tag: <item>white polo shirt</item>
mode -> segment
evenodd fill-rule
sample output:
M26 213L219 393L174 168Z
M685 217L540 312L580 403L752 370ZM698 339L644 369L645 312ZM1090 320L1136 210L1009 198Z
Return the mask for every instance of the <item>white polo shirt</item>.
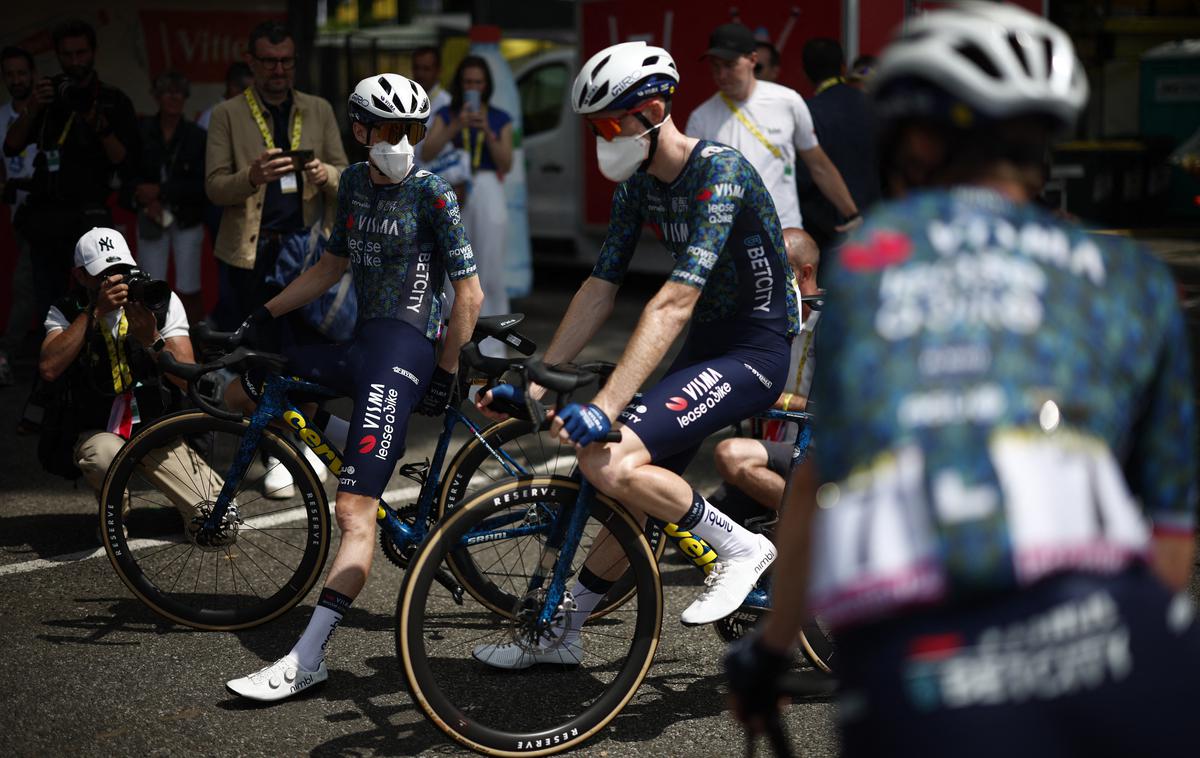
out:
M743 154L759 173L775 204L782 227L801 227L802 223L794 169L797 150L804 151L819 146L810 112L802 97L794 90L771 82L756 81L749 99L743 102L732 101L741 113L778 152L778 156L735 115L718 92L695 109L690 116L685 130L687 135L716 141L733 147Z

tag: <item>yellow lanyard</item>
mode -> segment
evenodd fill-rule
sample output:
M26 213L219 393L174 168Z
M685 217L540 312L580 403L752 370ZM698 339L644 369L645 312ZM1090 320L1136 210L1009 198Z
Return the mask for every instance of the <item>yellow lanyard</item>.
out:
M844 83L844 78L840 76L829 78L821 82L817 87L814 93L814 96L818 95L835 85Z
M70 115L57 141L57 146L60 147L63 145L75 118L76 112L73 111Z
M252 87L248 87L243 93L263 138L267 148L272 149L276 147L270 130L267 125L261 108L252 92ZM293 108L294 116L292 125L290 150L299 150L301 130L302 117L298 108Z
M806 365L812 340L815 334L815 329L811 330L805 330L805 338L801 350L795 376L795 382L794 391L799 394L800 385L803 381L804 370Z
M97 318L96 323L104 337L111 367L114 391L120 393L131 387L133 383L131 369L125 355L123 346L128 332L128 321L123 310L117 327L118 333L116 340L102 318Z
M768 149L775 158L786 163L784 156L781 150L767 139L758 128L734 103L727 95L721 92L721 98L727 107L735 116L750 132L755 137Z
M481 129L478 133L478 138L476 142L472 153L470 142L470 128L464 127L462 131L462 138L463 146L471 156L472 171L477 171L480 165L482 149L484 142L484 134Z

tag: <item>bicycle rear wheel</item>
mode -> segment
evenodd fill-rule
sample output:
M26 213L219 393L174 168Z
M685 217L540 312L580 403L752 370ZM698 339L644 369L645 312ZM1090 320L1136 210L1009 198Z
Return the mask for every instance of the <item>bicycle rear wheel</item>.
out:
M832 633L817 617L811 617L802 625L799 637L799 647L806 659L816 668L828 673L837 673L837 648Z
M242 630L274 619L297 604L310 590L321 574L330 543L329 503L314 474L295 448L269 428L265 429L257 451L273 458L292 475L293 493L284 499L262 490L267 471L257 460L239 482L234 499L236 515L215 541L198 538L199 527L213 508L249 423L224 421L197 411L186 411L160 419L148 426L123 447L110 468L101 497L101 524L105 549L115 570L129 589L152 610L173 622L205 630Z
M489 607L466 598L463 606L456 605L433 577L444 560L466 543L507 546L511 554L495 566L496 582L541 608L540 595L529 592L530 576L538 566L542 542L526 514L541 514L547 529L576 506L580 482L556 477L527 477L498 484L459 506L431 533L407 571L397 604L397 649L413 699L438 728L468 748L494 756L547 755L576 747L609 723L636 692L648 670L657 646L662 614L662 597L656 561L637 523L621 507L600 496L592 503L590 520L604 528L586 532L573 560L567 590L589 553L610 557L597 568L628 562L625 574L633 588L630 600L601 619L589 619L582 629L582 656L578 666L545 666L523 672L493 669L473 657L479 644L517 642L529 650L529 623L509 608L509 618L497 617ZM525 560L524 542L536 545L533 562Z
M438 497L438 516L440 520L485 489L518 475L575 478L576 460L574 446L562 444L555 436L539 431L532 422L513 418L487 427L477 436L471 436L446 467ZM488 561L491 550L455 550L448 558L448 567L460 583L474 598L500 615L509 615L517 599L511 591L494 583L487 566L480 565L480 561ZM592 619L603 616L629 599L634 589L626 582L621 592L612 592L591 614ZM667 544L656 524L647 529L647 537L656 559L660 558ZM588 522L588 531L595 532L601 528L594 520Z

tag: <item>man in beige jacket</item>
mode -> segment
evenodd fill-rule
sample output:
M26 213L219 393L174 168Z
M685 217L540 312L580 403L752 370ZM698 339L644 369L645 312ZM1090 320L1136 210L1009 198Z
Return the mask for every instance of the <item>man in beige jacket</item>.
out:
M205 188L209 199L223 211L214 251L219 263L222 292L216 316L220 328L231 329L280 290L267 283L283 247L307 242L308 230L320 219L327 230L335 210L339 174L348 164L331 105L325 100L293 89L297 47L288 28L273 20L256 27L251 33L245 59L254 75L253 85L244 93L215 106L208 129ZM281 152L312 150L313 159L304 163L302 172L293 170L293 160Z

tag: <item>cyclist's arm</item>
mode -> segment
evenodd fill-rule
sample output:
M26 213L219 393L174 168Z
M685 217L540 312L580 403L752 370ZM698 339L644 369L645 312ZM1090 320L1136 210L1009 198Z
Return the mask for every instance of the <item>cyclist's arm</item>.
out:
M448 326L438 365L444 370L452 373L456 371L462 346L471 339L484 299L472 248L462 221L457 196L447 182L437 178L429 184L431 195L422 206L426 217L433 229L446 273L454 289L455 297L448 319Z
M593 275L586 279L574 296L548 347L544 357L545 363L554 364L572 361L591 340L612 313L619 285Z
M810 560L812 525L816 507L817 472L815 464L811 462L794 468L791 474L774 540L779 553L773 572L772 611L768 615L763 629L762 642L769 649L779 652L791 652L806 615L806 597Z
M451 308L447 330L438 365L445 371L452 373L457 371L461 348L471 339L484 299L484 295L477 276L451 281L455 294L455 299Z
M643 311L635 330L608 382L593 400L611 419L615 419L646 380L661 363L670 347L689 321L702 290L669 280L651 300Z
M1174 589L1181 590L1187 586L1193 568L1197 494L1196 469L1197 447L1195 413L1186 327L1175 297L1169 275L1164 272L1158 283L1160 307L1169 308L1169 314L1164 314L1164 332L1154 376L1146 389L1143 408L1135 427L1126 472L1131 488L1140 498L1153 524L1151 566L1161 580Z
M349 258L337 255L327 254L321 256L314 265L288 284L284 290L266 303L266 308L274 317L279 317L315 300L341 279L349 264Z

